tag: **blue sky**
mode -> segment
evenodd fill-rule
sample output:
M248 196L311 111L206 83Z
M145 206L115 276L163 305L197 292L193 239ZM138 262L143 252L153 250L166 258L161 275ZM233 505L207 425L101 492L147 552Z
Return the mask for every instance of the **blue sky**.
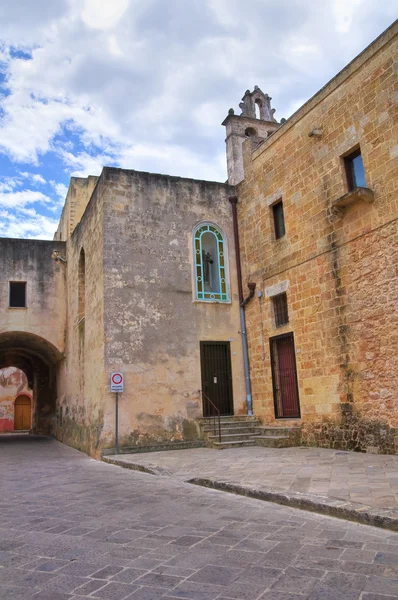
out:
M276 118L288 117L393 22L397 11L397 0L319 0L251 0L249 11L241 0L49 0L0 0L0 236L51 239L61 212L70 176L98 175L104 165L222 181L226 179L224 132L220 124L231 107L237 108L244 91L257 85L271 96Z

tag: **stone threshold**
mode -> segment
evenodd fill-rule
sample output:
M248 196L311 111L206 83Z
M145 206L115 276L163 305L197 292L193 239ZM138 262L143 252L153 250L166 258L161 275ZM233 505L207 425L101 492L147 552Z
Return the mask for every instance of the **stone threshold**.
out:
M275 492L271 490L262 490L210 479L201 478L186 479L184 482L220 491L248 497L255 499L292 507L333 517L394 531L398 531L398 515L397 510L377 509L367 505L339 500L333 500L329 498L316 495L297 493ZM153 465L149 467L129 462L111 456L103 456L102 460L107 463L157 476L172 476L167 469Z
M146 445L141 445L129 447L125 446L123 447L119 447L119 455L128 454L143 453L164 451L199 448L205 448L205 443L203 439L190 442L171 442L162 444ZM104 448L101 453L102 457L111 455L115 455L115 448Z

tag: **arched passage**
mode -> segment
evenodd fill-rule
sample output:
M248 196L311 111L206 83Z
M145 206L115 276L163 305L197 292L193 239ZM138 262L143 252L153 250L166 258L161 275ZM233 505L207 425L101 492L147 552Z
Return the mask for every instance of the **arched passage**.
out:
M55 418L57 388L56 383L56 372L57 364L63 355L50 342L39 336L26 332L16 331L0 333L0 369L7 367L14 367L24 372L27 378L29 387L32 391L31 405L30 407L31 425L30 429L35 433L40 433L50 435L54 433L56 425ZM28 417L28 408L19 408L17 412L17 418L24 420L17 423L19 428L23 429L22 425L26 425Z

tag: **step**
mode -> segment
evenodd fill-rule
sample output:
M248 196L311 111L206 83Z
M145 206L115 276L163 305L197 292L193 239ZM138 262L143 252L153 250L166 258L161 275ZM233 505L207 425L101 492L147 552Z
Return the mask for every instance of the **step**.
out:
M296 445L293 439L288 436L280 435L279 436L273 435L269 436L265 435L259 435L254 438L256 444L261 446L270 448L274 447L278 448L295 446Z
M241 441L236 441L216 442L212 442L211 447L215 449L221 449L234 448L250 446L255 446L256 444L254 440L239 440Z
M257 418L253 415L220 415L221 421L223 422L252 421L257 421ZM197 420L202 424L211 422L211 424L214 420L218 421L218 416L212 416L210 417L201 417Z
M236 427L233 427L229 425L221 426L222 433L248 433L253 432L251 433L256 433L260 428L255 425L249 424L245 425L241 424ZM212 427L206 427L203 429L204 433L211 433L218 432L218 424L216 428Z
M289 436L295 436L300 432L300 428L296 427L292 428L286 427L281 427L261 426L256 428L264 434L262 435L271 436L278 436L282 435Z
M259 434L254 433L240 434L225 434L222 432L221 436L221 440L224 441L234 441L239 440L252 439L258 437ZM220 436L216 435L209 435L208 438L210 440L218 440Z

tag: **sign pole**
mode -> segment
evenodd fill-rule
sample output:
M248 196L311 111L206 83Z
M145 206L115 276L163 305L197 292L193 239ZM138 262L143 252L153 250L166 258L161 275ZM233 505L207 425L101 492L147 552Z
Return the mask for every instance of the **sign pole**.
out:
M119 393L124 391L124 376L122 372L116 371L118 372L110 372L110 391L115 392L116 396L115 409L115 454L119 454L119 428L118 407Z
M120 393L116 392L116 406L115 411L116 409L115 420L115 454L118 454L119 452L118 427L118 398L119 394Z

